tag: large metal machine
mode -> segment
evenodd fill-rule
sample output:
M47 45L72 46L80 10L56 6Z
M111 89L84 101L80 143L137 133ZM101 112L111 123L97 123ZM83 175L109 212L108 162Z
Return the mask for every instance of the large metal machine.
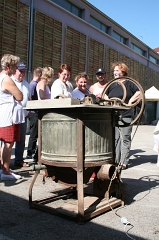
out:
M130 108L124 104L125 90L123 86L124 92L123 100L115 99L111 99L107 102L104 98L106 89L104 89L101 99L97 99L92 95L87 96L82 100L67 98L61 99L29 101L27 105L27 109L38 111L39 120L38 137L38 164L34 166L35 173L29 191L29 204L30 208L36 208L73 219L81 223L111 209L124 204L124 192L123 183L121 179L121 167L115 163L115 130L116 122L119 118L119 111ZM34 184L41 169L45 169L45 177L50 177L55 182L64 184L67 187L59 191L52 192L52 196L33 200L32 192ZM141 87L137 82L137 85L142 94L139 101L134 104L138 104L141 100L141 110L136 120L140 117L144 107L144 94ZM91 173L95 173L94 181L90 181Z

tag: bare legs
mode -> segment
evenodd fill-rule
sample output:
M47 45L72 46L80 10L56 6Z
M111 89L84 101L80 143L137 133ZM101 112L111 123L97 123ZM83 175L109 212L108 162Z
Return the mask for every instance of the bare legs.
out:
M11 156L12 148L14 144L14 142L9 143L5 142L2 143L1 155L2 161L2 165L3 173L8 175L11 174L10 168L9 167Z

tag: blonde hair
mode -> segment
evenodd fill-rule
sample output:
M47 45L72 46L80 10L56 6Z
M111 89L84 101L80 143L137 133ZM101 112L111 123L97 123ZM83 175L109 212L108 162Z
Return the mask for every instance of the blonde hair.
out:
M128 66L124 63L120 63L116 62L118 63L113 63L112 65L112 69L113 71L115 67L118 66L121 71L122 71L123 75L123 76L127 76L128 74L128 70L129 70Z
M46 83L47 82L53 78L54 74L54 69L50 67L44 67L42 70L42 74L41 79L45 79Z
M79 74L74 78L76 79L74 79L76 83L77 83L80 78L85 78L88 82L89 78L87 74Z
M10 65L17 65L18 62L20 62L20 58L17 56L10 54L4 54L2 58L1 59L1 66L3 70L6 69L8 63L9 66Z

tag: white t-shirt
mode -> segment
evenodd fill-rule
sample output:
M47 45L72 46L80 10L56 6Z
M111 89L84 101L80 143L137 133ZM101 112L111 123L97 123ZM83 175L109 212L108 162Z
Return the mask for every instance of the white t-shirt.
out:
M25 121L24 116L24 114L22 114L22 107L21 103L15 100L12 94L7 91L5 91L1 90L2 82L7 75L5 74L1 74L0 77L0 127L5 127L10 126L13 124L17 124L21 123Z
M16 77L12 76L11 78L12 78L18 88L23 94L23 100L21 102L22 106L25 107L26 107L26 104L28 100L30 97L29 85L27 81L25 80L21 81L21 82L14 78ZM24 116L26 117L28 115L28 111L23 109Z
M58 79L54 81L51 88L51 99L53 99L59 95L62 94L66 96L67 97L71 98L71 92L69 92L69 87L63 83L60 79Z

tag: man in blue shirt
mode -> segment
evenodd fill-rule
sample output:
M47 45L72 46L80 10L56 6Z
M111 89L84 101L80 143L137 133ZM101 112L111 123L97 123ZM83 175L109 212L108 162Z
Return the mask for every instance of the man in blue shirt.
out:
M26 158L28 159L32 159L33 158L35 162L37 162L37 154L36 155L33 155L38 152L36 150L36 146L38 135L38 113L32 111L30 114L30 135L28 143L27 156ZM36 88L38 82L40 81L42 73L42 68L38 67L34 69L33 74L33 80L30 82L29 87L31 96L31 100L38 100L38 98Z

